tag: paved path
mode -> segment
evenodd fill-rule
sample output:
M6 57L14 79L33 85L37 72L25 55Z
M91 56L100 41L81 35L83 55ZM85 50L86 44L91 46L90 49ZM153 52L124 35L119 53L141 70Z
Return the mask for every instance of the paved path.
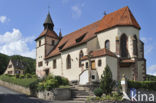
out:
M38 99L33 97L29 97L20 93L16 92L4 87L0 86L0 103L84 103L82 102L68 101L46 101Z

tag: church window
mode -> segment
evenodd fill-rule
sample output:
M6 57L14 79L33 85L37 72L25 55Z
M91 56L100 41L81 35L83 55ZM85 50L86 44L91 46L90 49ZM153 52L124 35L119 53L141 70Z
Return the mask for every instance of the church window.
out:
M134 36L133 37L133 51L134 55L137 55L138 48L137 47L137 39L136 35Z
M81 59L84 55L82 49L79 54L79 67L81 67Z
M41 40L39 40L39 48L41 45Z
M107 40L105 42L105 48L109 50L110 48L110 42L111 41Z
M127 43L128 39L126 35L124 33L120 38L120 53L121 57L128 57L128 48L127 50L128 46Z
M100 60L98 60L98 66L100 67L102 65L102 61Z
M57 68L56 67L56 59L54 59L53 62L53 69Z
M67 69L70 69L71 67L71 58L69 54L66 59L66 63Z
M88 68L88 62L86 62L86 68Z

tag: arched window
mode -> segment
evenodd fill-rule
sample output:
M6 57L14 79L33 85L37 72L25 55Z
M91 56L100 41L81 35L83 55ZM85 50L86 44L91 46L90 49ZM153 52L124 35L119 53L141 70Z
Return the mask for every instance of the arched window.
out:
M81 59L84 55L82 49L79 54L79 67L81 67Z
M66 63L67 69L70 69L71 67L71 58L69 54L66 59Z
M138 51L137 53L138 49L137 44L137 38L135 34L133 37L133 54L137 56L137 55Z
M110 42L111 41L107 40L105 42L105 48L109 50L110 48Z
M121 57L128 57L128 48L127 50L128 46L127 43L128 39L126 35L124 33L120 38L120 53Z

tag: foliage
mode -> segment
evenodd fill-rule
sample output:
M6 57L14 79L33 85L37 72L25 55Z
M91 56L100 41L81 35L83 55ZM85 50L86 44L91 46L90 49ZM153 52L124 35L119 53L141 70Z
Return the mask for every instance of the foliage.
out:
M38 92L39 91L48 90L48 91L53 90L53 89L63 85L64 86L70 85L69 84L69 83L67 79L63 77L59 76L48 75L48 76L42 79L39 83L37 87Z
M6 55L0 53L0 74L3 74L5 71L9 62L10 57Z
M25 76L25 78L32 78L32 75L28 73L26 73Z
M100 97L96 96L98 97L89 97L88 96L87 101L93 101L91 102L96 101L96 102L99 101L104 101L108 100L115 101L121 101L122 99L122 95L116 94L118 93L113 93L113 95L105 95Z
M128 88L132 88L141 89L139 88L151 90L156 90L156 86L155 88L156 84L156 81L128 81Z
M106 95L111 94L113 88L115 84L115 83L112 78L112 73L108 65L107 65L104 70L102 75L101 76L100 88L104 91L102 92L106 94Z
M146 76L146 80L149 81L156 81L156 76L147 74Z
M32 83L38 80L36 79L38 78L31 78L27 79L29 78L25 78L19 79L21 78L16 78L16 76L15 76L1 75L0 78L0 80L4 81L15 84L25 87L29 87L31 84Z
M70 86L68 85L60 85L59 88L70 88Z
M65 78L60 76L55 76L55 78L58 82L58 85L68 85L69 83L68 79Z
M24 73L28 73L32 74L36 72L35 71L36 66L35 68L36 62L35 64L35 59L30 58L17 55L12 56L8 56L0 53L0 74L3 74L4 73L6 69L10 59L15 60L19 60L23 62L24 66Z
M94 91L94 93L96 96L101 97L103 93L103 90L100 88L96 88Z

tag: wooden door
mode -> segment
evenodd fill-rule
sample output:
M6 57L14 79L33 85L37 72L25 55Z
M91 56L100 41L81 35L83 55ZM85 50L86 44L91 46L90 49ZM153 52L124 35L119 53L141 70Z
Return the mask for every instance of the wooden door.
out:
M95 61L91 61L91 69L95 69Z

